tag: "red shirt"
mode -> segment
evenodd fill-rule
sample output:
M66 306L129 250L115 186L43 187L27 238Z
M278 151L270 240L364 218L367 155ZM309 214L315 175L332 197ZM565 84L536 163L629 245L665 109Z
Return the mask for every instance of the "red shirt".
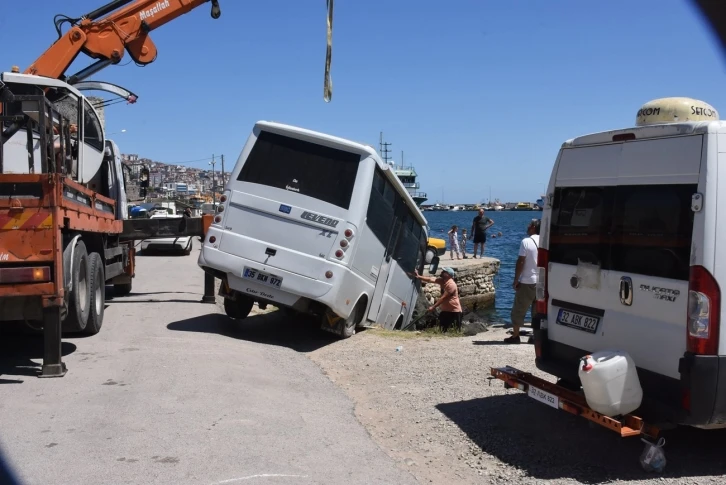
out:
M442 311L453 312L462 312L458 294L458 288L453 278L448 278L446 282L444 282L443 278L437 278L436 283L440 285L441 290L441 294L444 298L440 306Z

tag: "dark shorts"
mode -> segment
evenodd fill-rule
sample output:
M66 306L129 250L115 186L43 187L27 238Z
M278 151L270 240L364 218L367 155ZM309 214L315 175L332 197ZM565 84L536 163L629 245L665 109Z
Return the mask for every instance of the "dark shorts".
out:
M486 242L486 233L475 233L474 238L473 240L474 244L485 244Z
M455 312L441 311L439 317L439 321L442 331L446 332L452 325L457 329L461 329L462 321L462 312Z

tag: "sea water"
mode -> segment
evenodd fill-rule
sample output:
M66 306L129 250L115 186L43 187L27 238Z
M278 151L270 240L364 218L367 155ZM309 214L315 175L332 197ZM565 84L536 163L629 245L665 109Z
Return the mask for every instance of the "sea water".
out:
M519 247L523 238L527 237L527 228L531 219L541 219L542 211L487 211L485 215L494 221L494 225L488 230L487 241L485 249L485 256L492 257L500 260L501 264L499 272L495 277L496 297L495 307L491 309L488 316L492 322L501 322L510 323L510 314L514 298L514 291L512 286ZM428 222L430 230L430 236L444 239L447 243L447 253L440 258L439 268L446 266L446 262L450 260L448 238L447 232L455 223L458 227L458 233L461 238L462 229L467 229L468 237L472 238L471 229L473 218L477 216L477 211L425 211L424 215ZM470 258L473 251L473 240L468 240L466 244L466 252ZM502 236L490 237L501 232ZM528 311L526 321L531 318Z

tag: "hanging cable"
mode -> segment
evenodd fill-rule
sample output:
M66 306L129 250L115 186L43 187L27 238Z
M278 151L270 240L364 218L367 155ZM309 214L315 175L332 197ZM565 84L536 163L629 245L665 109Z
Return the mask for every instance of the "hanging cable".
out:
M332 81L330 71L331 71L332 51L332 39L333 17L333 6L334 0L326 0L327 4L327 44L325 64L324 87L324 98L325 102L330 102L332 98Z

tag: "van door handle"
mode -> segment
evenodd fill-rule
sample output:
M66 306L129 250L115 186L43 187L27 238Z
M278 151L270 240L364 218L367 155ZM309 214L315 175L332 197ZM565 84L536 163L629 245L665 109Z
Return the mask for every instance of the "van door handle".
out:
M632 289L632 279L629 277L623 276L625 277L621 277L620 284L620 290L619 292L620 300L623 305L630 306L632 305L633 298Z

